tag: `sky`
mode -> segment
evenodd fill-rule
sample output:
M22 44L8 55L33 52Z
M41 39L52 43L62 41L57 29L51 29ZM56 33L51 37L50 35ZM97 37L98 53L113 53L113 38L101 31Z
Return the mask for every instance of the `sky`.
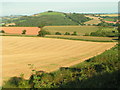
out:
M74 13L72 12L81 13L117 13L118 11L118 1L120 0L55 0L57 1L53 0L3 0L1 1L0 2L0 10L1 8L0 12L0 16L18 15L32 15L38 13L44 12L50 10L62 12L70 12ZM107 2L108 1L110 2Z
M0 0L0 2L116 2L120 1L120 0Z

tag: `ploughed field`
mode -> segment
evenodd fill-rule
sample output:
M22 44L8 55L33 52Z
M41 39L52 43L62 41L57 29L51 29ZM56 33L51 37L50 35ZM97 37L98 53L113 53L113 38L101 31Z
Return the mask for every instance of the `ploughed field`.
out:
M58 69L61 67L66 67L74 65L79 63L90 58L103 52L108 49L109 49L115 45L117 43L111 42L97 42L79 41L72 40L54 39L50 38L32 37L8 37L10 36L4 37L1 36L0 38L4 38L2 40L2 56L3 60L2 65L2 74L3 80L9 78L9 77L18 76L22 73L26 76L24 77L28 79L31 74L31 70L28 65L29 64L34 64L34 68L37 70L44 70L42 71L50 72Z
M4 30L6 32L4 33L13 34L22 34L22 31L25 30L26 30L26 35L37 35L38 33L39 30L40 32L40 28L36 27L0 27L0 30Z

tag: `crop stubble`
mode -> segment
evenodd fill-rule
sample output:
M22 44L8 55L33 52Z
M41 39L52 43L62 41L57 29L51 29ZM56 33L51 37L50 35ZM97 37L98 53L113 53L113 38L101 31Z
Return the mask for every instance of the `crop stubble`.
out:
M31 76L31 71L28 66L28 64L34 64L35 69L38 70L43 70L47 72L50 72L58 69L61 67L66 67L77 64L83 61L101 53L108 49L109 49L115 45L117 43L110 42L112 43L95 42L79 41L69 40L55 39L49 38L31 37L11 37L7 36L9 37L1 37L3 38L2 43L3 47L1 48L2 50L2 55L3 59L2 66L2 71L3 79L7 78L8 77L18 76L22 73L26 74L25 75L25 78L29 78L30 74Z

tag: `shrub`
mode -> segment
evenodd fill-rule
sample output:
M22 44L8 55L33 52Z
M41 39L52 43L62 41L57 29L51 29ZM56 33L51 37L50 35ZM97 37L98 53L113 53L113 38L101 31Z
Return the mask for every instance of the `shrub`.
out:
M70 35L77 35L77 33L78 32L74 31L73 34Z
M61 33L60 32L56 32L55 35L61 35Z
M23 29L22 34L26 34L26 30L24 30Z
M46 35L50 35L50 32L45 31L47 30L41 29L38 33L37 37L38 36L43 37Z
M71 35L69 34L71 33L67 32L63 35Z
M0 33L5 33L5 31L4 30L0 30Z

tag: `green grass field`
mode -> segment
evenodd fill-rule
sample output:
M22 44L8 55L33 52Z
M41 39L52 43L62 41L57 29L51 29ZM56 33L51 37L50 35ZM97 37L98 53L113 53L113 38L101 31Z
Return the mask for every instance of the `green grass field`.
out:
M78 34L79 35L84 35L85 33L89 33L94 32L100 29L98 28L100 27L94 26L46 26L48 27L44 27L44 29L52 34L56 34L54 33L59 32L63 34L66 32L73 33L75 30Z
M72 34L75 30L78 34L79 35L85 35L86 33L91 34L89 33L94 32L98 30L111 31L109 32L116 31L117 33L117 29L112 27L106 27L92 26L48 26L43 28L45 29L45 30L49 32L53 35L57 32L59 32L63 34L66 32L68 32Z
M114 23L115 19L113 18L106 18L103 20L108 21L113 21Z

